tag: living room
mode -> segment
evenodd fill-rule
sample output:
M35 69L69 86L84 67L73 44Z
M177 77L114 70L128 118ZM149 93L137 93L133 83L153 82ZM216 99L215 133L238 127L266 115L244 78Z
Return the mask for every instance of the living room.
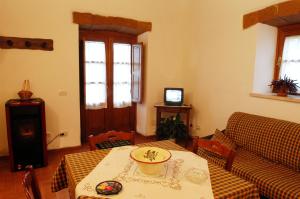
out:
M203 137L214 133L215 129L225 129L228 119L232 113L239 111L299 123L300 114L297 103L293 102L255 97L251 95L254 91L258 46L258 40L261 29L260 24L243 29L243 15L285 1L263 0L242 1L192 0L185 1L179 0L152 1L146 0L117 0L105 1L93 0L85 1L75 0L61 1L57 0L47 1L33 1L1 0L0 24L4 27L0 29L0 36L28 38L53 39L53 51L14 49L0 49L0 76L1 80L0 95L0 156L7 156L9 148L7 138L5 104L9 99L18 98L18 93L21 89L24 80L29 79L34 98L42 98L45 102L47 141L51 140L61 132L67 132L65 136L57 138L47 146L49 150L80 146L81 142L79 59L79 31L78 24L73 23L72 12L91 13L95 15L119 17L152 23L152 29L138 36L138 41L144 43L145 49L145 73L143 103L137 104L136 121L136 131L143 136L150 136L155 135L156 125L156 112L154 105L163 101L164 87L175 87L184 88L184 104L192 104L191 125L190 135ZM270 82L262 86L267 88ZM265 76L272 75L272 71ZM270 53L265 51L259 53Z

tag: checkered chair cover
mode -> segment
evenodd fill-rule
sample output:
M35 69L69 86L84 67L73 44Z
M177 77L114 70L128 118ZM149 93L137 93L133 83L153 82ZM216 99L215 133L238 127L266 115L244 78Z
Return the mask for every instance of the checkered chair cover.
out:
M261 195L271 198L292 199L300 199L300 124L298 124L282 120L275 119L238 112L230 117L224 134L237 144L237 149L236 156L233 163L231 172L240 177L255 184L259 190ZM224 168L225 161L219 157L206 151L199 149L198 154L209 161Z
M225 133L232 140L239 146L276 163L279 163L299 172L300 170L300 124L295 123L287 121L270 118L254 115L238 112L236 112L229 118Z
M96 144L96 147L99 149L107 149L117 147L128 145L130 145L134 144L127 140L117 140L115 141L106 141L99 143Z
M284 165L276 164L262 157L242 148L239 148L232 167L232 173L255 184L259 190L261 194L269 198L292 199L300 199L300 173L288 168Z

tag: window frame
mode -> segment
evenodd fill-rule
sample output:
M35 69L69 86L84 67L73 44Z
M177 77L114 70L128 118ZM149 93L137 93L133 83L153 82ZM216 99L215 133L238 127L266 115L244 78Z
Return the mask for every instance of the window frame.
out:
M80 37L79 35L80 40L85 41L101 41L105 43L106 53L106 64L111 65L113 61L112 58L113 58L113 54L111 50L110 49L113 43L122 43L129 44L132 46L136 44L138 44L136 35L134 35L123 33L118 33L118 32L95 30L96 31L84 30L80 30L79 33ZM112 88L107 90L107 97L111 98L112 99L113 98L108 96L113 96L113 81L112 83L113 68L108 68L108 70L106 70L107 83L107 87ZM85 87L81 85L81 86L83 90L82 94L84 99L85 89ZM112 100L108 100L107 103L111 105L113 102ZM84 66L82 66L83 67L82 71L84 75L85 73ZM83 76L83 81L85 81L84 78ZM133 101L131 102L135 102L137 101Z
M113 83L112 81L113 67L108 67L108 70L106 70L107 81L107 85L110 89L107 90L107 97L109 98L107 101L107 108L101 109L90 110L86 109L85 98L85 83L84 46L84 41L101 41L105 43L106 51L106 64L112 66L113 59L113 53L110 48L112 47L111 43L130 43L132 47L134 43L137 44L137 35L134 35L122 33L108 31L94 30L83 29L79 29L79 72L80 106L81 130L81 140L83 144L87 139L89 134L88 133L92 131L95 132L104 132L113 129L113 123L111 119L116 115L123 116L121 115L125 112L121 112L122 114L116 114L117 108L113 108ZM130 107L122 108L130 111L129 117L126 113L126 117L130 119L129 120L129 127L132 130L136 130L136 117L137 103L143 103L141 102L136 102L132 101L132 106ZM144 84L141 82L142 86Z

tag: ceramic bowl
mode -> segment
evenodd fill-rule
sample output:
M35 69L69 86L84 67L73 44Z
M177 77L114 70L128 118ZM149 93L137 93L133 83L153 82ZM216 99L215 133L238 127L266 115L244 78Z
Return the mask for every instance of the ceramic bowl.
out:
M141 172L147 175L159 175L164 167L165 163L171 158L171 153L167 150L161 148L155 147L141 147L131 151L130 156L138 165L139 168Z

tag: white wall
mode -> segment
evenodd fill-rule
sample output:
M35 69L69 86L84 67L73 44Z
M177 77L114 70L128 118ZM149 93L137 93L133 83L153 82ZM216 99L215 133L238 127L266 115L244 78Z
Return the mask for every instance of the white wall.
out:
M256 30L256 51L253 80L253 93L270 93L272 89L268 86L273 79L275 60L276 51L277 37L277 27L275 27L263 24L258 24L254 27Z
M300 117L299 104L294 103L270 100L250 97L249 94L252 90L256 55L256 29L254 26L243 31L242 24L242 17L245 14L268 6L281 1L265 0L258 0L244 1L228 0L224 1L216 0L204 0L200 1L194 1L193 21L194 27L191 36L193 39L190 50L190 60L185 78L186 80L186 85L193 93L191 101L194 107L194 124L200 126L200 131L194 130L194 134L203 135L213 133L216 128L224 129L228 118L234 111L240 111L263 115L298 122Z
M224 1L216 0L116 0L57 0L47 1L29 0L25 1L11 0L0 0L0 22L1 26L0 35L24 37L49 38L54 40L54 52L23 50L6 50L0 49L0 93L0 154L7 154L7 148L4 104L7 99L16 97L24 79L30 79L35 96L43 98L46 102L47 131L53 137L57 132L68 131L69 135L54 142L49 148L73 146L80 144L78 51L78 26L72 23L72 11L87 12L103 15L117 16L152 22L154 30L138 38L147 42L146 83L145 103L138 106L138 130L145 135L153 134L155 126L155 113L154 104L163 101L163 88L169 86L185 88L185 102L193 104L193 126L200 126L200 130L194 130L193 134L204 135L209 134L216 128L224 128L229 115L235 111L242 111L285 119L298 122L300 117L299 104L250 97L249 94L252 90L256 55L256 29L252 27L246 30L242 30L242 18L244 14L280 2L272 0L258 0L244 1L228 0ZM59 90L67 91L67 96L63 97L58 95Z
M143 121L138 125L138 129L145 134L151 134L155 125L155 111L153 105L157 102L162 100L162 88L166 86L181 86L183 79L180 74L184 60L182 55L186 47L185 39L187 34L185 30L187 19L189 15L190 2L179 0L108 0L63 0L40 1L36 0L21 1L17 0L0 0L0 22L1 26L0 35L35 38L46 38L54 40L54 52L10 49L8 50L0 49L0 77L1 81L0 92L0 154L7 154L7 144L5 118L4 104L8 99L17 97L17 92L21 89L21 85L24 79L30 79L34 96L43 98L46 103L46 117L47 131L52 139L60 131L68 131L68 136L56 140L48 148L55 148L80 145L79 94L78 37L78 26L72 23L72 11L87 12L102 15L123 17L152 22L154 28L146 37L147 42L146 85L145 104L138 107L139 121ZM67 92L67 96L58 96L60 90Z

